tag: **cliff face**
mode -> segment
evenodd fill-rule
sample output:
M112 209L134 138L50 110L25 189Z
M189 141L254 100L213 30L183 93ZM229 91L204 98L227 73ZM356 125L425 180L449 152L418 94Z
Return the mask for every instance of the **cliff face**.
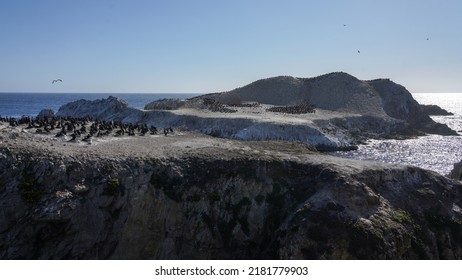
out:
M196 149L185 144L179 153L179 143L170 144L178 155L170 157L160 156L129 157L116 153L81 154L66 152L66 146L59 151L40 151L28 148L0 147L0 259L235 259L259 258L266 259L462 259L462 221L460 183L418 168L359 162L322 155L291 143L235 143L233 147L224 147L227 142L215 139L216 143ZM101 151L110 150L110 146L102 146ZM68 149L84 149L77 146Z
M462 160L461 162L454 164L454 168L453 169L449 175L449 177L450 177L457 180L462 180Z

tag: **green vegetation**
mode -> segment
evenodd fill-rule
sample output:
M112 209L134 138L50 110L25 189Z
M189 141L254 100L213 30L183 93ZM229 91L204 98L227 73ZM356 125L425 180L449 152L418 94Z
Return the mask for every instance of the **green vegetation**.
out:
M182 194L180 190L180 189L175 186L177 184L178 180L170 177L165 171L161 171L157 173L153 173L151 176L150 182L155 188L160 189L164 192L166 196L173 200L177 202L181 202L182 200Z
M392 211L391 216L392 214L392 219L400 223L409 223L409 224L413 223L413 222L412 218L408 212L402 209L398 209L394 211Z
M161 176L165 174L156 173L153 173L151 176L150 183L156 188L162 188L163 178L163 176Z
M213 192L209 194L209 199L210 203L212 203L216 202L220 200L220 197L218 193L217 192Z
M188 196L186 200L190 202L197 202L201 200L201 196L198 194L195 194Z
M257 195L254 199L256 202L259 207L262 203L265 197L262 195Z
M116 178L108 181L103 191L102 195L112 196L116 197L119 194L120 190L120 183L118 179Z
M26 179L18 185L18 189L20 192L22 197L27 204L36 204L39 202L40 198L43 193L43 191L39 185L36 182L34 178L29 178L27 179Z
M460 232L462 224L462 221L454 217L449 217L438 214L436 211L429 211L425 213L425 217L429 224L433 227L441 229L447 227L451 229L456 232Z

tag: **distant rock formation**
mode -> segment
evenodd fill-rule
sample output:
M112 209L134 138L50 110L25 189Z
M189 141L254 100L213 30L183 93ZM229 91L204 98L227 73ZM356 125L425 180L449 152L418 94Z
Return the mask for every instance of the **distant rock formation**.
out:
M53 110L51 109L42 109L37 116L37 119L42 119L51 118L55 117L55 114Z
M139 110L128 106L128 103L118 97L109 96L107 99L87 100L83 99L68 103L60 107L56 115L61 117L64 116L69 116L77 118L88 118L112 121L121 121L125 123L138 123L142 119L143 113Z
M450 129L447 125L438 123L434 121L423 111L421 106L404 87L393 82L387 79L379 79L366 82L373 87L380 96L382 100L384 110L389 116L406 121L410 127L430 134L451 135L459 135L456 131Z
M313 78L297 78L284 76L265 79L254 82L248 85L228 92L208 94L206 98L212 98L224 103L230 102L230 100L237 100L277 105L292 105L307 102L314 104L316 108L328 110L377 116L389 116L396 119L406 121L410 127L428 133L447 135L459 135L445 125L436 123L423 111L421 106L404 87L393 82L388 79L380 79L369 81L361 81L347 73L336 72Z
M399 138L416 136L431 133L445 135L459 135L445 125L437 123L430 118L404 87L384 79L369 81L361 81L348 74L340 72L328 74L313 78L278 77L260 80L229 92L208 94L186 100L177 100L167 99L153 102L147 105L145 110L140 110L129 107L124 101L114 97L93 101L80 100L62 106L57 113L58 116L87 117L112 121L153 125L157 127L181 127L218 137L246 140L272 140L303 141L319 147L337 149L351 148L368 138ZM278 109L270 109L271 104Z
M428 114L430 116L447 116L454 115L454 114L436 105L420 105L424 113Z
M128 103L121 99L116 97L111 96L106 99L101 99L92 101L83 99L68 103L60 107L57 113L57 116L72 116L81 118L86 117L90 117L100 119L105 119L109 118L114 115L124 112L128 107L129 109Z
M180 108L184 106L186 102L184 100L176 99L160 99L147 104L144 106L144 110L175 110Z

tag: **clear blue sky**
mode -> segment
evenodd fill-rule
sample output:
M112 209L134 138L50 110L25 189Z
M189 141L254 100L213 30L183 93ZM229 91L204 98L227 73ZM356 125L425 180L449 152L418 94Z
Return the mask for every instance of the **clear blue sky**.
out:
M283 75L310 77L336 71L344 71L360 79L389 78L403 85L412 92L462 92L462 0L428 0L422 1L392 0L381 1L367 0L235 0L231 1L209 0L167 0L163 1L137 0L1 0L0 8L0 92L134 92L161 93L190 92L199 93L229 90L262 78ZM64 82L51 85L51 80L60 78Z

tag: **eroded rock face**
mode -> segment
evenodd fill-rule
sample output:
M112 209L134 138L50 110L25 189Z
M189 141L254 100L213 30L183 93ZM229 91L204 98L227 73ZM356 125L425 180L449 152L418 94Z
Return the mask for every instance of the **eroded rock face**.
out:
M186 102L182 100L178 99L172 99L163 99L154 101L145 105L144 110L175 110L180 108L185 105Z
M461 220L462 222L460 183L421 169L412 167L357 162L315 154L293 160L276 156L246 156L214 147L212 151L188 154L174 158L133 158L66 155L0 148L0 155L0 259L280 259L462 259Z
M42 109L37 116L37 119L42 119L51 118L55 117L55 114L53 110L51 109Z
M436 105L421 105L422 110L427 114L431 116L449 116L454 115L454 114Z
M99 119L110 119L117 115L125 112L129 108L127 103L123 100L116 97L111 96L106 99L101 99L92 101L83 99L68 103L60 107L57 113L57 116L68 116L77 117L81 118L88 117Z
M451 172L449 176L454 179L458 180L462 180L462 162L460 162L455 164L454 163L454 168Z

